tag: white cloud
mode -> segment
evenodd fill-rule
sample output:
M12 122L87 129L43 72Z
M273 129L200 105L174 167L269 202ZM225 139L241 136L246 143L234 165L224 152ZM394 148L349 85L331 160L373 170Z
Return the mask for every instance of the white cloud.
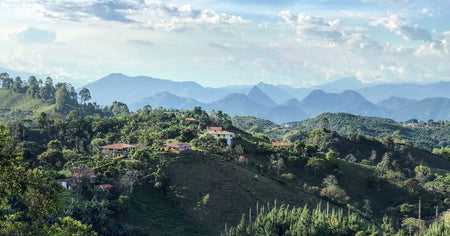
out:
M382 18L376 20L371 24L378 26L383 26L388 29L392 32L402 37L407 40L430 41L432 40L432 38L428 31L422 28L416 26L410 27L407 19L397 16L399 15L392 14L388 17Z
M160 2L147 1L132 9L118 10L121 12L129 19L139 23L144 26L162 29L169 31L187 28L194 28L199 27L203 29L220 29L232 25L241 24L247 22L242 17L223 13L218 13L211 9L198 10L189 5L177 5Z
M31 27L16 33L13 37L18 41L22 43L32 43L43 44L50 43L56 40L56 36L55 32L50 31Z
M338 44L345 46L350 49L380 48L377 42L371 39L371 37L363 33L360 28L352 27L344 27L339 19L326 20L323 18L313 16L307 13L301 13L297 15L289 13L291 11L284 11L279 13L279 16L288 24L295 29L297 34L300 39L309 39L321 43L322 41L326 41L325 45L332 47L336 46Z

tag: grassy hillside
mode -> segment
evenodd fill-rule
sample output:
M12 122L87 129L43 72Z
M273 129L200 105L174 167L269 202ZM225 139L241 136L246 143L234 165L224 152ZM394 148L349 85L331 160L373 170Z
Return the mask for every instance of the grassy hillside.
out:
M225 224L233 225L238 223L242 214L247 213L251 207L254 211L257 204L261 205L269 203L273 205L275 199L278 205L284 203L296 206L302 206L306 204L314 206L321 200L317 197L309 194L299 189L295 188L258 174L248 169L227 161L223 161L218 157L208 155L204 156L197 153L192 153L178 159L169 166L167 174L173 191L178 194L180 205L194 221L199 223L203 228L214 235L216 235L223 231Z
M133 229L133 233L139 235L206 235L208 234L198 227L192 222L180 208L151 186L147 184L137 186L130 198L131 203L127 213L119 215L118 221L128 225Z
M54 104L50 104L45 102L40 99L34 99L24 94L13 92L12 90L0 89L0 123L7 123L8 121L20 119L27 119L31 118L35 114L42 112L46 112L54 110Z

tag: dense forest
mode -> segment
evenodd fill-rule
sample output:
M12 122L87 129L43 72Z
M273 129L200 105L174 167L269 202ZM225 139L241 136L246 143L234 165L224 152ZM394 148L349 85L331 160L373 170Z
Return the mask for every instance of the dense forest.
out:
M448 122L421 127L431 132L410 132L397 124L387 130L377 118L363 123L375 133L369 133L361 126L349 126L344 115L333 116L326 114L319 116L317 124L302 122L281 127L269 121L246 117L231 117L219 110L204 111L200 106L190 110L144 107L135 112L129 112L126 104L120 102L104 107L89 103L90 93L86 88L78 92L69 84L59 83L54 86L51 79L47 78L45 83L31 76L27 82L1 74L2 87L0 95L11 99L2 101L2 124L0 128L0 234L15 235L317 235L448 235L450 231L450 164L447 137ZM124 156L102 151L106 145L121 143L132 144L137 147ZM207 132L207 127L219 127L233 134L232 145L227 145L227 139L217 138ZM166 151L168 142L188 144L193 148L182 153ZM421 143L427 136L434 144L429 146ZM19 100L29 110L17 110ZM62 187L66 183L71 183L71 188Z
M438 148L450 146L450 122L441 120L437 121L432 120L424 121L412 119L402 122L397 122L391 119L361 116L345 113L323 113L315 118L302 121L287 123L281 126L268 120L258 118L249 116L236 116L232 117L233 123L239 127L251 133L261 133L266 134L272 137L289 140L293 142L299 137L305 137L314 129L320 128L321 122L323 118L327 118L327 127L331 130L335 131L342 135L348 135L352 133L356 133L380 138L384 138L394 134L395 131L404 140L414 146L431 150Z

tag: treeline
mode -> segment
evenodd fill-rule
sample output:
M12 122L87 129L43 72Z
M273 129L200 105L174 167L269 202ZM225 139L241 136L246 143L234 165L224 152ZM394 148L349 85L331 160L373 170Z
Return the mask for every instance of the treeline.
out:
M302 208L283 205L277 207L276 205L271 208L262 206L254 212L249 211L248 217L244 214L239 224L235 226L225 228L223 235L228 236L243 235L288 235L292 236L301 235L355 235L359 236L370 235L395 235L399 236L410 235L430 235L428 236L450 235L450 224L446 222L434 222L427 228L424 221L416 218L410 218L401 225L400 229L396 230L392 222L388 217L384 217L381 226L370 223L356 214L351 212L350 209L347 210L330 208L328 203L326 209L319 204L315 209L311 210L306 206Z
M45 82L41 79L38 80L35 76L30 76L27 81L22 80L19 76L14 79L10 78L7 73L0 73L0 83L3 89L8 89L18 93L24 94L34 99L41 99L52 104L56 104L56 111L64 113L77 108L79 104L84 104L91 99L90 91L84 87L78 94L72 85L68 83L58 83L54 85L51 77L46 77Z

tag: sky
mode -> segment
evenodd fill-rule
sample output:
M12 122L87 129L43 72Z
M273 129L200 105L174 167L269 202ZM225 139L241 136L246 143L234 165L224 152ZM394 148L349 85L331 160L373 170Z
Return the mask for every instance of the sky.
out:
M122 73L132 76L142 75L176 81L194 81L204 86L215 87L259 83L284 84L296 87L306 87L325 83L345 77L354 77L365 83L427 83L450 80L450 0L309 0L215 0L159 1L141 0L0 0L0 67L43 75L50 75L54 78L71 78L74 84L81 85L97 80L111 73Z

